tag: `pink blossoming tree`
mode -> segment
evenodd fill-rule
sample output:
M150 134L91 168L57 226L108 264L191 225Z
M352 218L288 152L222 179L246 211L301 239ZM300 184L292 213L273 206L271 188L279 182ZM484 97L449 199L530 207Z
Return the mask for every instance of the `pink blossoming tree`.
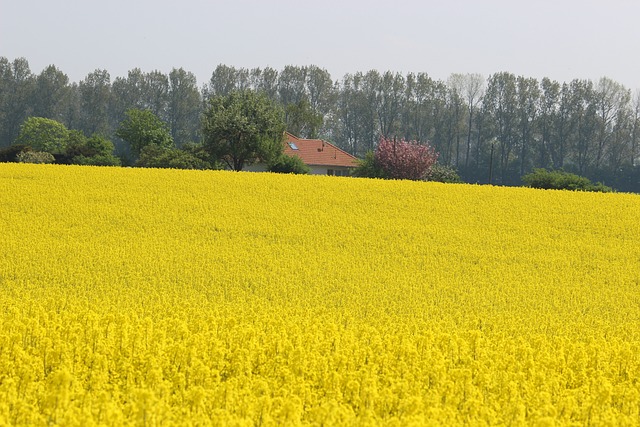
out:
M431 168L437 161L438 155L434 148L427 144L420 144L415 141L398 140L381 137L375 152L375 161L382 169L387 177L393 179L397 179L420 180L425 178L429 172Z

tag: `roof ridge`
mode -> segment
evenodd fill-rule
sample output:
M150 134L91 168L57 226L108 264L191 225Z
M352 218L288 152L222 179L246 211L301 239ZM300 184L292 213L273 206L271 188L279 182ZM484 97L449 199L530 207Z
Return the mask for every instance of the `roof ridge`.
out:
M342 149L336 145L330 142L320 138L304 138L298 137L287 131L285 131L286 134L298 141L317 141L329 145L335 149L354 159L354 160L358 160L358 158L353 155Z
M336 149L349 156L357 160L357 157L356 157L342 149L336 145L328 141L327 141L320 139L321 142L328 144Z

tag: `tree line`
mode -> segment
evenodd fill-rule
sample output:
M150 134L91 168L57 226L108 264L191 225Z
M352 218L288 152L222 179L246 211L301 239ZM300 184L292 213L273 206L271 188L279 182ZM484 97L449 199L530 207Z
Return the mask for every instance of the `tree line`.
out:
M144 72L137 68L129 71L127 76L112 79L107 70L95 70L79 82L73 82L53 64L37 75L32 73L27 60L0 58L0 147L15 143L23 122L30 116L50 118L88 136L98 134L112 139L119 155L126 159L128 146L115 134L119 126L126 118L129 109L149 110L167 124L176 146L202 143L202 117L210 98L246 89L259 91L281 106L287 130L302 137L326 139L360 158L374 150L381 136L431 144L439 154L438 162L456 169L466 182L520 185L521 177L537 168L569 171L606 183L620 190L640 192L640 96L605 76L597 81L575 79L570 82L560 82L545 78L539 80L506 72L495 73L487 78L477 74L453 74L445 81L433 79L426 73L366 72L350 73L335 81L325 69L315 66L286 66L281 71L269 67L249 69L220 65L213 71L210 80L200 88L193 74L181 68L166 74L158 71Z

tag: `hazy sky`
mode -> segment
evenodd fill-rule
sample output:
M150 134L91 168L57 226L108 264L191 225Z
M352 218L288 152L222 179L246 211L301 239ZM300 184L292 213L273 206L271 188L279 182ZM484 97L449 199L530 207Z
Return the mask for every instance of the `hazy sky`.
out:
M452 73L479 73L485 76L502 71L537 78L548 77L563 82L578 78L598 79L607 76L634 90L640 88L640 1L636 0L457 0L442 1L394 0L390 1L368 0L284 0L274 1L242 0L227 1L187 0L174 1L160 0L0 0L0 55L11 59L26 57L34 74L53 63L77 83L94 69L106 69L114 79L137 67L145 71L159 70L166 73L181 67L196 74L200 86L207 81L218 64L249 68L270 66L280 71L285 65L317 65L328 70L335 81L347 73L370 70L408 72L427 72L431 77L444 80Z

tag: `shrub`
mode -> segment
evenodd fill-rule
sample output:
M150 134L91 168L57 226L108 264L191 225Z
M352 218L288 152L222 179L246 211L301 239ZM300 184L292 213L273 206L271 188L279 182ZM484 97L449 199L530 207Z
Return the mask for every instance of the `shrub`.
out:
M601 192L606 193L615 191L613 189L613 188L607 186L600 182L595 183L597 184L592 184L588 191L597 192Z
M52 154L47 152L33 151L21 151L16 157L17 162L22 163L30 163L43 164L54 163L55 159Z
M277 173L309 174L310 170L309 166L304 163L300 157L296 156L291 156L283 154L276 158L276 160L269 164L266 171Z
M442 164L435 163L429 170L426 176L425 175L425 180L430 181L446 183L462 183L462 180L454 168L450 166L440 165Z
M58 161L63 163L83 165L114 166L118 166L122 164L121 160L113 155L114 147L113 143L103 136L95 134L88 139L81 132L72 130L70 133L72 137L66 148L65 155Z
M373 178L386 178L384 171L380 165L376 161L375 155L373 151L368 151L365 155L364 159L360 160L358 165L354 171L352 175L356 177Z
M135 165L139 167L160 168L183 169L209 169L210 165L201 159L187 152L177 148L167 148L154 144L150 144L142 148L139 158Z
M403 140L397 141L381 137L375 152L375 160L388 178L394 179L423 180L432 166L436 163L438 155L433 147L427 144L420 144L415 141L409 141Z
M611 188L606 186L601 183L594 184L587 178L560 170L550 171L543 169L535 169L532 173L523 176L522 179L525 184L533 188L581 191L612 192Z

